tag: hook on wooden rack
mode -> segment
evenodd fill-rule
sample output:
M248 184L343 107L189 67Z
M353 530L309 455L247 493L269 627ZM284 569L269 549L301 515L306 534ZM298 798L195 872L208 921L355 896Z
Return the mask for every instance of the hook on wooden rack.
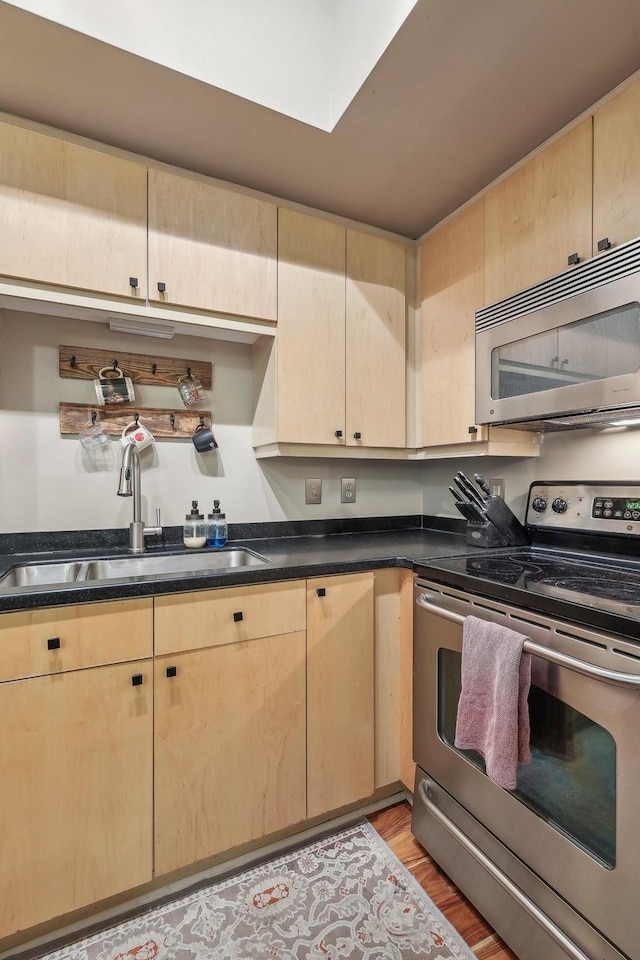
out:
M73 353L69 359L70 367L75 368L77 364L76 357Z
M187 369L186 373L187 379L192 379L192 369L191 367L187 367Z
M93 410L92 409L91 416L92 425L96 425L95 424L97 420L97 411Z
M175 430L175 425L176 419L175 414L171 413L169 417L170 422L173 430L174 428Z
M204 416L201 415L199 418L199 423L201 426L205 426Z
M152 363L151 370L151 371L154 376L157 372L157 363L153 362L155 363Z
M112 362L112 366L114 371L116 371L118 368L118 363L117 359L114 359Z
M134 413L133 415L136 426L137 428L138 423L140 418L138 413Z

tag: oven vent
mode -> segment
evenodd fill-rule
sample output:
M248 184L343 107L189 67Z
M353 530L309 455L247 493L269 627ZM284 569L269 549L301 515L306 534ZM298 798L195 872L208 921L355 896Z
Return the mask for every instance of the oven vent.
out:
M640 238L636 238L604 254L597 256L562 273L489 306L476 311L476 332L496 327L509 321L635 273L640 270Z

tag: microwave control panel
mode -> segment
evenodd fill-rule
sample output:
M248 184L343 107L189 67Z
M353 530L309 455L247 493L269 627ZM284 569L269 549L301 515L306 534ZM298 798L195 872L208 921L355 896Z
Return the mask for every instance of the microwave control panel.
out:
M539 481L532 484L529 491L526 514L526 525L542 529L558 529L611 534L640 535L640 484L617 482Z

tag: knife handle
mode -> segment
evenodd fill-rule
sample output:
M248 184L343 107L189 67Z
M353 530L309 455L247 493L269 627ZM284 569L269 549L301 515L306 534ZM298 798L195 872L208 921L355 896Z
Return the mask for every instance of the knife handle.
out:
M480 488L487 496L491 496L491 490L488 484L482 475L478 474L474 474L474 479Z

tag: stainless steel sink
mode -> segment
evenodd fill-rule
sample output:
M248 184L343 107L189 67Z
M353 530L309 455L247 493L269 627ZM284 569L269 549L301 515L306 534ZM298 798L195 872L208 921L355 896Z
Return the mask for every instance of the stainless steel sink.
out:
M269 560L246 548L231 548L200 554L157 555L147 554L138 556L58 563L40 563L15 566L0 579L0 592L15 588L64 586L74 583L91 583L116 579L128 580L134 578L162 579L185 573L222 571L266 564Z

